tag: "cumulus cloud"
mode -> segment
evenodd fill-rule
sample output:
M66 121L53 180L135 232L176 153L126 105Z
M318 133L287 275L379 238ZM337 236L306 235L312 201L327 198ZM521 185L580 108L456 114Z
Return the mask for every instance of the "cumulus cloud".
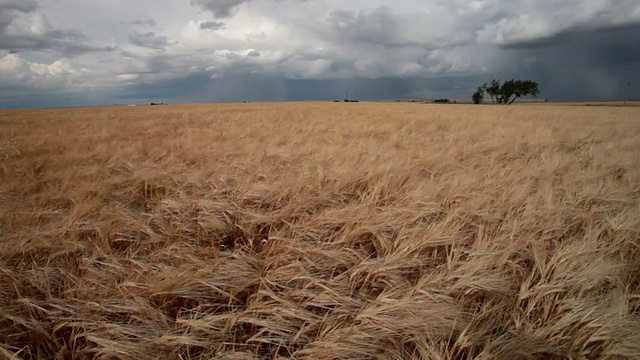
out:
M46 89L57 89L64 86L78 86L83 84L84 78L87 74L89 70L75 67L68 61L64 60L57 60L49 64L44 63L30 62L22 58L17 54L8 54L0 59L0 82L2 87L35 88L39 90Z

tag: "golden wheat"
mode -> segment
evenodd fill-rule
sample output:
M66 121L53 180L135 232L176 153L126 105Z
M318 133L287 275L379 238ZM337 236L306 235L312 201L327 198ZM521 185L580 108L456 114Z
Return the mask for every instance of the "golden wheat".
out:
M11 359L250 359L273 358L320 359L636 359L640 357L640 108L521 105L508 107L467 105L290 103L0 111L0 356Z

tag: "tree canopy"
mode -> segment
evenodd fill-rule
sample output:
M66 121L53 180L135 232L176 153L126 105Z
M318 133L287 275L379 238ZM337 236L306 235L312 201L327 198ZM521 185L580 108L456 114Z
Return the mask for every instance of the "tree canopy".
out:
M536 97L540 92L538 83L530 80L517 80L513 79L505 82L501 85L499 80L493 79L489 85L486 83L481 86L477 90L472 96L474 103L481 103L485 91L488 94L494 104L503 104L508 105L513 103L518 98L529 95Z
M483 102L484 98L484 91L483 87L478 87L476 91L472 95L472 100L474 104L479 104Z

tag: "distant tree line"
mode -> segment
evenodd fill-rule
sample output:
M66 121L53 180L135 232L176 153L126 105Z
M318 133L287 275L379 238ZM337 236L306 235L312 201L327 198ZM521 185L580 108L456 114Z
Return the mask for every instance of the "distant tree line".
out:
M447 104L456 103L456 101L453 101L453 103L450 99L444 98L440 98L442 99L437 99L433 100L433 103L442 104Z
M506 81L501 85L499 80L494 79L489 85L486 83L478 87L472 95L472 100L474 104L479 104L483 102L485 93L489 95L493 104L510 105L518 98L529 95L536 97L540 92L538 83L530 80L513 80Z

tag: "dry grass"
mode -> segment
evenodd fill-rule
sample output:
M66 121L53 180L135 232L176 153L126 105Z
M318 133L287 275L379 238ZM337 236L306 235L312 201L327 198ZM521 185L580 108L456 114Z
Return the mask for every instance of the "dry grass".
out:
M260 104L135 107L0 112L0 356L12 359L244 359L269 358L324 359L638 359L640 355L640 109L564 106L452 106L401 104Z

